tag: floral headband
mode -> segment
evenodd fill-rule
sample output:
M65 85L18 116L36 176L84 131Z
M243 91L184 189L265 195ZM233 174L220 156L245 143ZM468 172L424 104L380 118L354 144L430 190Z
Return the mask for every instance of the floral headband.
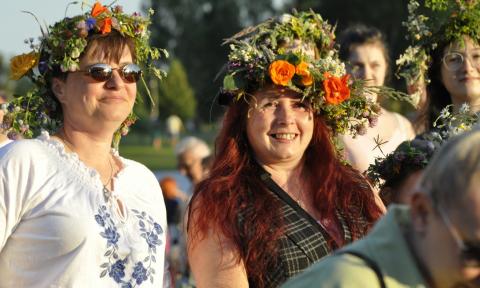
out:
M420 5L417 0L410 0L408 7L409 18L403 24L407 29L409 34L407 37L412 43L399 58L396 62L398 67L397 76L405 79L408 85L413 85L419 82L425 81L428 83L427 71L432 62L431 53L441 43L447 43L455 41L463 42L463 36L468 36L473 39L478 41L480 38L480 2L476 0L425 0L424 5Z
M26 137L32 137L39 134L41 130L54 131L62 124L62 117L59 112L58 104L48 90L48 86L54 71L66 72L79 70L80 57L87 46L89 38L93 35L106 35L116 30L124 37L134 40L135 48L136 62L144 67L156 77L162 79L166 73L155 67L153 61L160 58L162 54L168 58L167 51L149 46L149 34L147 27L150 23L149 17L145 18L136 13L129 15L124 13L121 6L103 6L97 1L90 11L82 15L64 19L49 27L45 32L41 27L42 35L39 44L35 44L33 38L27 41L32 49L30 53L19 55L12 58L10 64L12 80L17 80L27 76L33 83L35 87L24 95L16 96L13 101L1 107L6 113L2 127L11 138L15 138L15 134L19 133ZM128 127L137 119L132 113L124 122L114 136L114 146L118 146L121 135L128 134ZM150 93L142 75L142 81L150 97ZM149 16L153 15L153 9L149 10Z
M458 111L452 113L453 105L448 106L442 110L440 115L434 123L434 129L430 132L418 136L413 141L406 141L399 145L395 151L382 158L375 159L375 163L368 167L367 174L376 186L381 188L386 185L394 185L404 177L416 171L421 170L427 166L435 151L444 143L449 139L454 136L470 130L479 122L480 114L471 113L470 108L468 104L463 104Z
M334 134L349 134L355 135L364 133L367 127L375 125L381 107L366 97L367 93L381 93L396 98L404 97L399 93L385 87L366 87L365 81L352 79L346 72L344 63L339 59L335 44L334 27L324 21L320 15L310 11L284 15L276 19L271 19L256 26L247 28L228 39L223 43L231 46L222 87L219 94L219 103L225 105L247 98L252 92L259 89L268 84L273 84L286 87L301 94L304 101L308 101L312 106L315 112L322 115Z

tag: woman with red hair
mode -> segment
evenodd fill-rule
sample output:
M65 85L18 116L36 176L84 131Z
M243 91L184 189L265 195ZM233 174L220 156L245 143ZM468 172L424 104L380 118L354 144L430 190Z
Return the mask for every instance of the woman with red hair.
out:
M354 119L359 122L379 109L365 97L360 83L350 81L332 47L332 28L317 14L309 12L283 16L280 20L270 20L255 27L253 34L248 30L238 34L231 40L228 68L220 100L230 99L222 128L216 142L216 154L208 177L197 185L190 205L188 227L188 249L190 265L198 287L276 287L341 246L363 236L383 212L376 204L371 188L361 175L339 159L331 136L340 131L355 131L356 127L349 121ZM311 31L294 27L317 27Z

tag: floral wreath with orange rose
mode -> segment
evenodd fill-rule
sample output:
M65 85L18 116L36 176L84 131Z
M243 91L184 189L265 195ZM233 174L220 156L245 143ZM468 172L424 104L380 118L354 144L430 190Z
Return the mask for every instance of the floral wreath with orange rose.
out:
M333 134L362 134L368 126L375 125L380 111L380 106L365 96L369 93L379 93L396 98L405 98L404 94L385 87L367 87L364 81L353 79L346 73L345 66L338 57L338 52L335 46L334 28L313 11L297 12L291 14L285 14L278 18L268 20L254 27L247 28L228 39L223 44L229 44L230 51L222 87L219 94L219 103L225 105L244 99L248 101L248 97L251 93L268 84L286 87L301 94L304 101L309 101L315 112L322 115Z
M149 46L149 38L150 34L146 27L150 24L149 18L154 12L150 8L148 17L142 17L139 13L125 14L122 7L118 5L113 6L114 2L108 6L104 6L98 2L94 3L90 10L84 14L73 17L67 17L44 30L41 26L42 36L36 44L33 38L26 40L26 44L30 44L31 52L13 57L10 64L11 80L18 80L25 77L30 79L35 86L24 95L15 96L12 102L1 106L5 113L2 129L11 138L15 138L19 134L28 138L38 135L43 129L54 133L62 123L63 119L59 108L59 104L49 91L48 87L54 71L68 72L78 70L80 58L88 43L89 37L100 34L105 35L115 30L125 37L132 38L135 44L136 63L141 65L156 78L161 79L165 76L165 72L155 67L154 61L163 56L168 57L167 51ZM129 126L135 122L136 117L132 112L114 135L114 147L118 147L121 136L127 134ZM152 102L151 96L142 74L141 80Z

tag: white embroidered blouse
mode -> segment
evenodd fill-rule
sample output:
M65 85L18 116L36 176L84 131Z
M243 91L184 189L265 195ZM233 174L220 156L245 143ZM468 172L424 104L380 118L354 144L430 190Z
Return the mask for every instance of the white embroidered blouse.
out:
M84 165L75 153L66 153L62 144L44 133L36 139L16 141L0 150L0 287L162 287L164 263L166 220L166 212L162 194L155 176L144 165L117 156L124 168L114 177L114 190L106 199L102 191L103 186L98 173ZM123 213L119 209L118 200L124 205Z

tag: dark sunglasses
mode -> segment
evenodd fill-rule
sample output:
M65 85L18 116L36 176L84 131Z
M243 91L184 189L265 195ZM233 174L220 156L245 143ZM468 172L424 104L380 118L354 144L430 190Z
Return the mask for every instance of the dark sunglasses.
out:
M454 227L449 218L443 209L437 206L437 211L438 211L444 223L458 247L460 251L460 257L462 262L465 267L480 267L480 243L476 243L463 240L460 235L456 228Z
M90 66L85 70L74 71L77 72L84 72L88 76L89 76L95 80L100 82L104 82L109 80L112 78L113 70L118 70L120 75L125 82L130 83L138 82L142 74L141 68L137 65L132 63L128 64L115 68L112 68L109 64L97 63L99 64L94 64Z

